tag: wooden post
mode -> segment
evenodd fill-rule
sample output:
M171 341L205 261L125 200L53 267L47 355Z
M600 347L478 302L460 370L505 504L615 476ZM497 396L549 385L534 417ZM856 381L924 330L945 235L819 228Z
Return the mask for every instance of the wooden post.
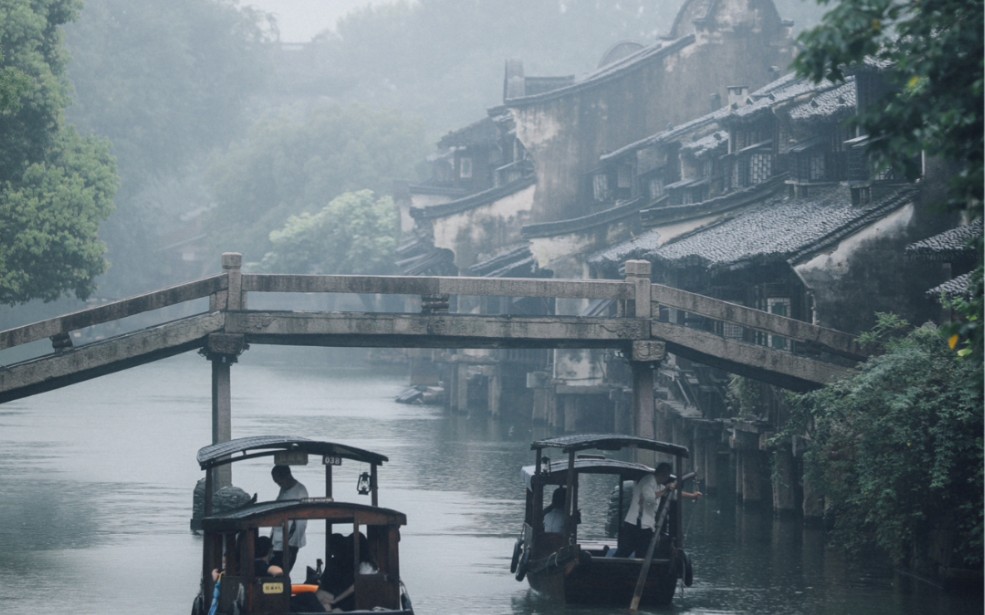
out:
M211 361L212 373L212 444L231 440L231 364L236 362L239 354L246 349L245 337L237 335L217 333L210 335L203 353ZM246 306L243 295L241 273L242 255L238 253L223 253L221 261L223 269L228 277L228 289L224 301L219 301L215 308L221 310L239 310ZM213 484L216 489L232 484L231 465L227 464L213 470Z

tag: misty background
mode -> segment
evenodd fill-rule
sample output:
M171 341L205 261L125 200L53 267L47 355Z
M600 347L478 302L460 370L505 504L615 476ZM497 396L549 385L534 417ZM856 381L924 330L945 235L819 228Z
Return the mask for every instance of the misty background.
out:
M594 70L607 50L624 40L647 44L669 32L682 0L281 0L85 0L78 19L64 29L70 59L67 72L74 90L68 117L81 133L106 139L117 160L120 183L114 212L100 230L110 264L89 303L118 299L218 273L221 252L242 251L246 263L259 263L271 247L271 232L287 233L290 216L318 213L337 197L350 193L388 195L394 180L424 180L425 161L442 135L486 117L486 110L501 103L505 60L522 59L527 76L584 75ZM9 327L81 308L82 302L68 298L46 304L37 302L3 311L0 327ZM795 32L814 25L825 11L812 0L774 0L781 17L793 21ZM380 204L351 198L348 211L362 203Z

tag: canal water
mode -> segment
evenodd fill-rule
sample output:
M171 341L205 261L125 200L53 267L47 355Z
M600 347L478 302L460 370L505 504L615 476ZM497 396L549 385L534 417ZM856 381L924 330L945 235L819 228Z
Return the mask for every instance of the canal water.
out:
M211 439L210 367L206 359L192 353L0 406L0 613L186 614L197 591L201 538L188 531L193 488L200 475L194 453ZM529 441L551 434L523 425L449 414L436 407L400 405L393 401L406 382L402 374L361 367L340 351L254 347L232 369L234 437L265 434L294 434L339 441L381 452L391 459L381 470L381 504L408 514L401 542L401 571L418 614L623 614L628 608L590 609L553 606L513 578L508 565L523 510L519 467L530 462ZM725 495L687 504L687 538L696 580L667 612L700 614L817 615L961 614L982 613L982 597L951 596L919 582L896 577L883 564L848 560L826 547L819 531L803 529L797 521L776 521L768 514L743 512ZM234 483L265 500L276 496L267 464L235 469ZM322 476L315 469L300 468L296 474L315 495ZM336 478L336 495L344 499L349 479L354 500L356 476Z

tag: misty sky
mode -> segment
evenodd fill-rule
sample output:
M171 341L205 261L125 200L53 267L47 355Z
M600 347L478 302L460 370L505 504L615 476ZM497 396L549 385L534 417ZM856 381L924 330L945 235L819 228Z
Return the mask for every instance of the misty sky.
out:
M333 28L338 19L353 9L370 4L386 2L392 0L243 0L242 3L275 15L277 19L282 42L306 42L322 31Z

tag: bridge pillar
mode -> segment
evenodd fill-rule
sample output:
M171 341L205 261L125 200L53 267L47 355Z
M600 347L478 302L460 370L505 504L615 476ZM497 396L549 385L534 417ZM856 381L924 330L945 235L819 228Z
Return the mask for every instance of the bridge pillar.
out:
M613 429L614 433L631 433L633 425L632 421L633 413L632 401L631 397L625 389L617 389L610 392L610 400L612 401L613 413Z
M450 408L453 412L464 413L468 413L469 385L469 365L461 362L452 364L452 379L449 394L449 402Z
M765 455L759 445L760 440L758 427L754 424L744 421L733 421L732 432L730 444L735 455L736 485L736 497L746 505L758 505L763 503L767 477Z
M212 444L231 440L231 377L230 368L247 346L244 336L217 333L209 335L203 354L211 361L212 371ZM217 488L232 485L231 466L227 464L214 470L213 485Z
M654 391L655 377L655 368L666 356L664 343L642 340L633 342L630 361L633 387L632 421L633 435L649 438L656 438L656 424ZM638 319L651 319L651 263L643 260L628 260L624 265L626 281L634 287L633 316ZM638 460L645 462L654 460L648 458Z
M487 389L487 404L490 415L495 418L500 418L502 414L502 369L500 365L494 365L489 371Z
M721 469L719 462L719 446L721 438L721 424L715 421L703 419L692 419L694 430L693 438L694 446L694 464L704 482L704 491L709 494L717 492L721 483L719 473Z
M773 512L778 515L789 515L796 512L798 507L797 496L797 480L795 469L794 457L788 446L782 445L773 452L772 492L773 496Z
M533 371L526 374L526 387L533 390L533 403L531 420L535 424L547 424L555 399L552 388L550 373L543 371Z
M666 356L664 342L644 341L633 342L630 362L632 375L633 393L632 411L633 415L632 425L633 429L632 435L653 439L657 438L656 427L656 418L654 388L656 367ZM651 463L655 461L654 455L650 453L645 457L637 460L646 463ZM636 450L638 457L643 451Z

